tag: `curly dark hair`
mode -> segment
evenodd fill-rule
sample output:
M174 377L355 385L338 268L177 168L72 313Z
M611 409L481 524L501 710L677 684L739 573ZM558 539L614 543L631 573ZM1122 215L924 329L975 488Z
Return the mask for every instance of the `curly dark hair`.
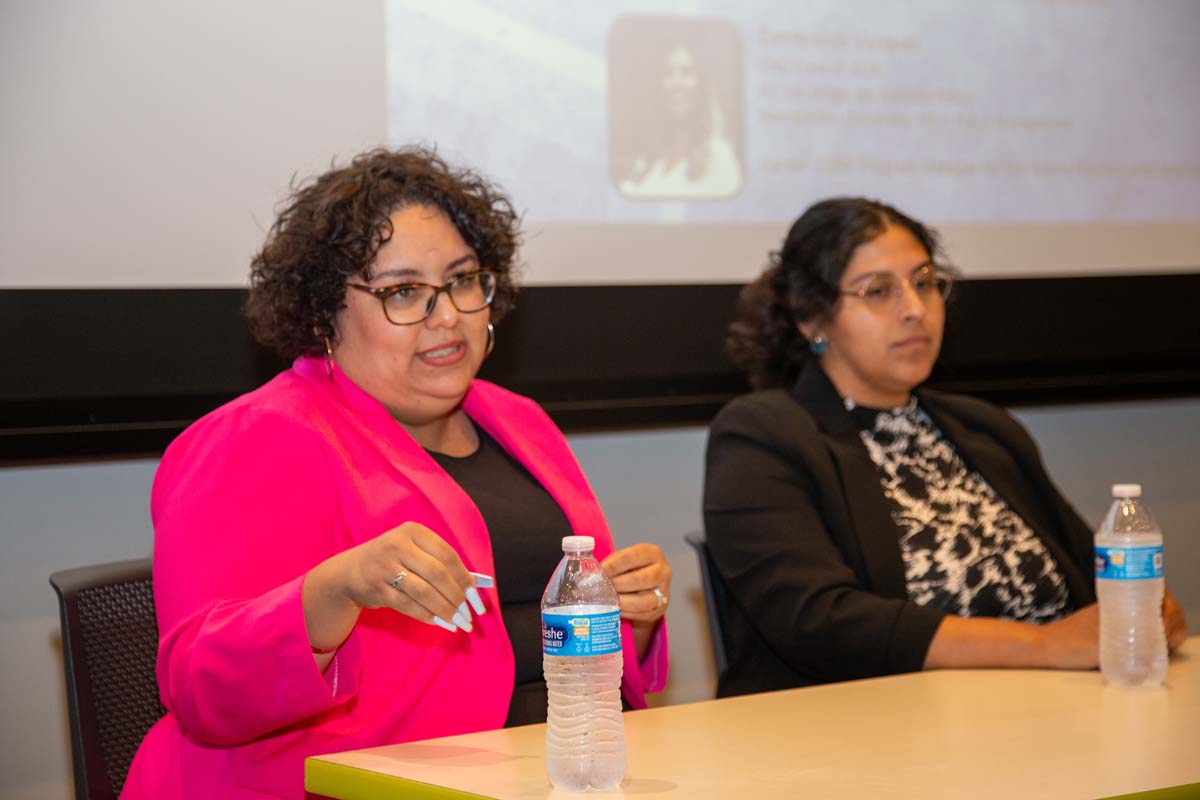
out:
M747 372L754 387L759 389L791 385L810 355L808 342L797 325L830 315L839 299L839 283L856 248L880 235L888 225L900 226L913 234L933 259L941 252L937 231L885 204L865 198L842 197L823 200L809 207L791 227L780 251L772 252L765 272L741 291L734 322L730 326L726 347L735 364Z
M323 352L325 337L334 338L334 317L344 305L347 280L356 277L370 281L372 265L379 250L393 235L390 216L397 209L415 204L441 208L476 254L482 267L496 271L499 277L490 317L496 322L513 306L517 292L514 259L520 241L519 218L507 196L477 172L450 167L432 148L413 146L394 150L379 148L359 154L348 164L296 185L268 233L264 246L251 261L250 290L245 311L255 338L288 359Z

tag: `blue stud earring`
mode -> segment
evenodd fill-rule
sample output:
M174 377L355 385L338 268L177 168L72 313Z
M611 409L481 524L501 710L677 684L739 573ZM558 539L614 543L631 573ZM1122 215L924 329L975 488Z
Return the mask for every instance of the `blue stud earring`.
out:
M821 356L827 351L827 342L823 337L818 335L811 340L809 344L809 348L812 354L816 356Z

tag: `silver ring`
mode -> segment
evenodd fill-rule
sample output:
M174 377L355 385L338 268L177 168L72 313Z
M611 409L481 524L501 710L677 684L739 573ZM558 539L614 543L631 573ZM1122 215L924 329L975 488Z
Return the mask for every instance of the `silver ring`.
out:
M393 577L389 583L398 592L402 591L402 585L404 581L408 576L408 572L403 570Z
M668 604L668 599L658 587L655 587L652 591L656 598L658 608L662 608Z

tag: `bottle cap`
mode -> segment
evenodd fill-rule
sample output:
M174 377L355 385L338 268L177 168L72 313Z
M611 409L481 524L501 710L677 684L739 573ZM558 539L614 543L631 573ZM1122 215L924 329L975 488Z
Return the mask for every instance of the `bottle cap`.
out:
M1112 487L1112 497L1120 499L1123 498L1140 498L1142 489L1140 484L1131 484L1114 484Z
M595 539L591 536L567 536L562 539L562 548L564 552L580 552L593 550L595 545Z

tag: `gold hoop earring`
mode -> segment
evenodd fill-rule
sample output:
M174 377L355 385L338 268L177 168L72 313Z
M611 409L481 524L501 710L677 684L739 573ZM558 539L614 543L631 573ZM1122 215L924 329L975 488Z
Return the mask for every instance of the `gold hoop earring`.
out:
M325 346L325 367L328 379L332 382L334 378L332 366L333 364L333 350L331 341L329 337L325 336L323 338Z
M485 349L485 359L490 355L494 348L496 339L494 327L492 323L488 321L487 326L487 341Z

